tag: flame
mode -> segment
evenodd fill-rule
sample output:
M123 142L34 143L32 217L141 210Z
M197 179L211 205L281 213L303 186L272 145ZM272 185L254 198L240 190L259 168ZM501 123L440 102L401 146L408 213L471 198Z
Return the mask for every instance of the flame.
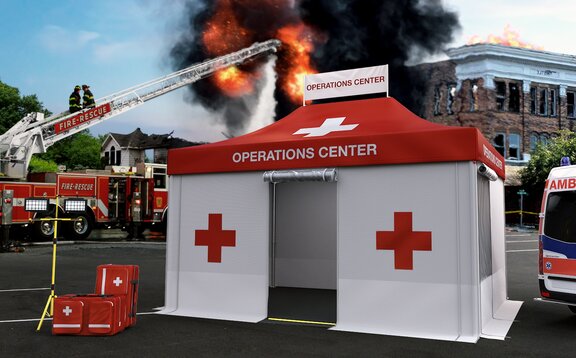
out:
M294 103L298 103L302 101L303 95L304 75L317 73L316 69L310 64L310 54L313 49L312 34L311 30L300 22L300 24L288 26L280 29L277 36L283 43L285 53L288 58L287 73L285 80L281 85L283 90Z
M206 28L203 34L203 43L208 54L216 56L224 55L238 50L251 44L250 35L247 29L241 27L233 10L231 0L221 0L217 2L215 14L206 24Z
M484 40L480 36L476 35L473 36L468 40L467 45L484 44L498 44L506 46L515 47L538 50L543 50L543 46L538 46L524 42L520 40L520 36L518 32L512 29L510 25L506 25L502 36L491 34Z
M281 90L286 93L288 98L296 104L302 102L304 75L317 72L310 62L310 54L313 49L312 37L316 35L301 22L283 27L277 30L272 29L272 33L276 32L275 37L283 42L280 55L282 58L277 62ZM216 0L214 15L206 23L202 38L205 50L209 56L221 56L249 46L256 41L261 41L262 34L255 34L243 26L235 10L235 5L247 0ZM257 71L248 71L234 66L223 70L217 71L212 80L222 93L230 97L237 97L253 93L256 86L256 82L260 77ZM292 2L288 0L260 0L262 4L281 12L286 11Z
M217 71L214 77L216 85L218 86L223 93L230 97L238 97L248 93L252 93L254 89L254 84L253 82L256 76L250 74L239 69L235 65L222 70Z

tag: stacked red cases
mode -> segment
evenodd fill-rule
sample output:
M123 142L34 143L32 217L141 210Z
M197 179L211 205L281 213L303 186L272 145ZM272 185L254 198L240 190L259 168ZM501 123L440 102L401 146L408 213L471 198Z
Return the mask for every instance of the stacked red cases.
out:
M125 302L127 315L127 322L126 327L130 327L136 324L137 303L138 299L139 271L139 266L135 265L120 265L109 264L105 265L101 265L97 267L97 273L95 293L102 295L111 295L123 297Z
M54 307L52 329L52 333L56 335L64 334L93 336L98 335L113 335L121 331L125 328L126 320L125 306L121 297L115 296L89 294L91 295L65 295L54 298Z

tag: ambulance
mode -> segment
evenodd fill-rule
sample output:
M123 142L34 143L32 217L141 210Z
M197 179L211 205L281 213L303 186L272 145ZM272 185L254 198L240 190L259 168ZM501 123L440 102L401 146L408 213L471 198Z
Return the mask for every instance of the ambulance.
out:
M551 169L545 185L539 222L539 284L541 300L554 303L566 304L572 312L576 314L576 165L570 165L568 158L562 158L562 166Z

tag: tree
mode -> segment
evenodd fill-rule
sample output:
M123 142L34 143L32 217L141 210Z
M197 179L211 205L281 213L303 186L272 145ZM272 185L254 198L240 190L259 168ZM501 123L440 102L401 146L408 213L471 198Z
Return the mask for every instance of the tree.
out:
M546 144L538 144L527 166L521 173L523 186L535 194L542 194L545 182L551 169L560 165L560 161L562 157L569 157L573 164L576 160L576 133L566 130L559 131L559 136L553 139Z
M56 163L54 161L41 159L37 156L33 156L30 162L28 172L32 173L58 172L58 167Z
M69 169L83 169L87 168L96 169L101 169L102 165L100 157L101 146L104 140L104 136L94 137L87 131L82 131L72 136L59 141L49 147L46 153L38 155L41 159L51 161L61 165L65 165Z
M0 133L4 133L21 119L31 112L41 112L45 114L45 116L50 116L52 113L45 109L35 94L33 95L21 96L19 90L0 81Z

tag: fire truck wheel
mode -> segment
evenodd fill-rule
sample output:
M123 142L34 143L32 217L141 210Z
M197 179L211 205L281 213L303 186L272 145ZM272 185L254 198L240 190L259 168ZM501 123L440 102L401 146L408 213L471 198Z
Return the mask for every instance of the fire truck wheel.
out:
M34 237L36 240L43 241L48 241L53 239L54 233L54 225L52 221L41 221L34 224Z
M89 214L82 213L72 218L72 220L69 225L68 230L70 235L75 239L84 239L88 237L93 229L94 225L94 222L92 218Z

